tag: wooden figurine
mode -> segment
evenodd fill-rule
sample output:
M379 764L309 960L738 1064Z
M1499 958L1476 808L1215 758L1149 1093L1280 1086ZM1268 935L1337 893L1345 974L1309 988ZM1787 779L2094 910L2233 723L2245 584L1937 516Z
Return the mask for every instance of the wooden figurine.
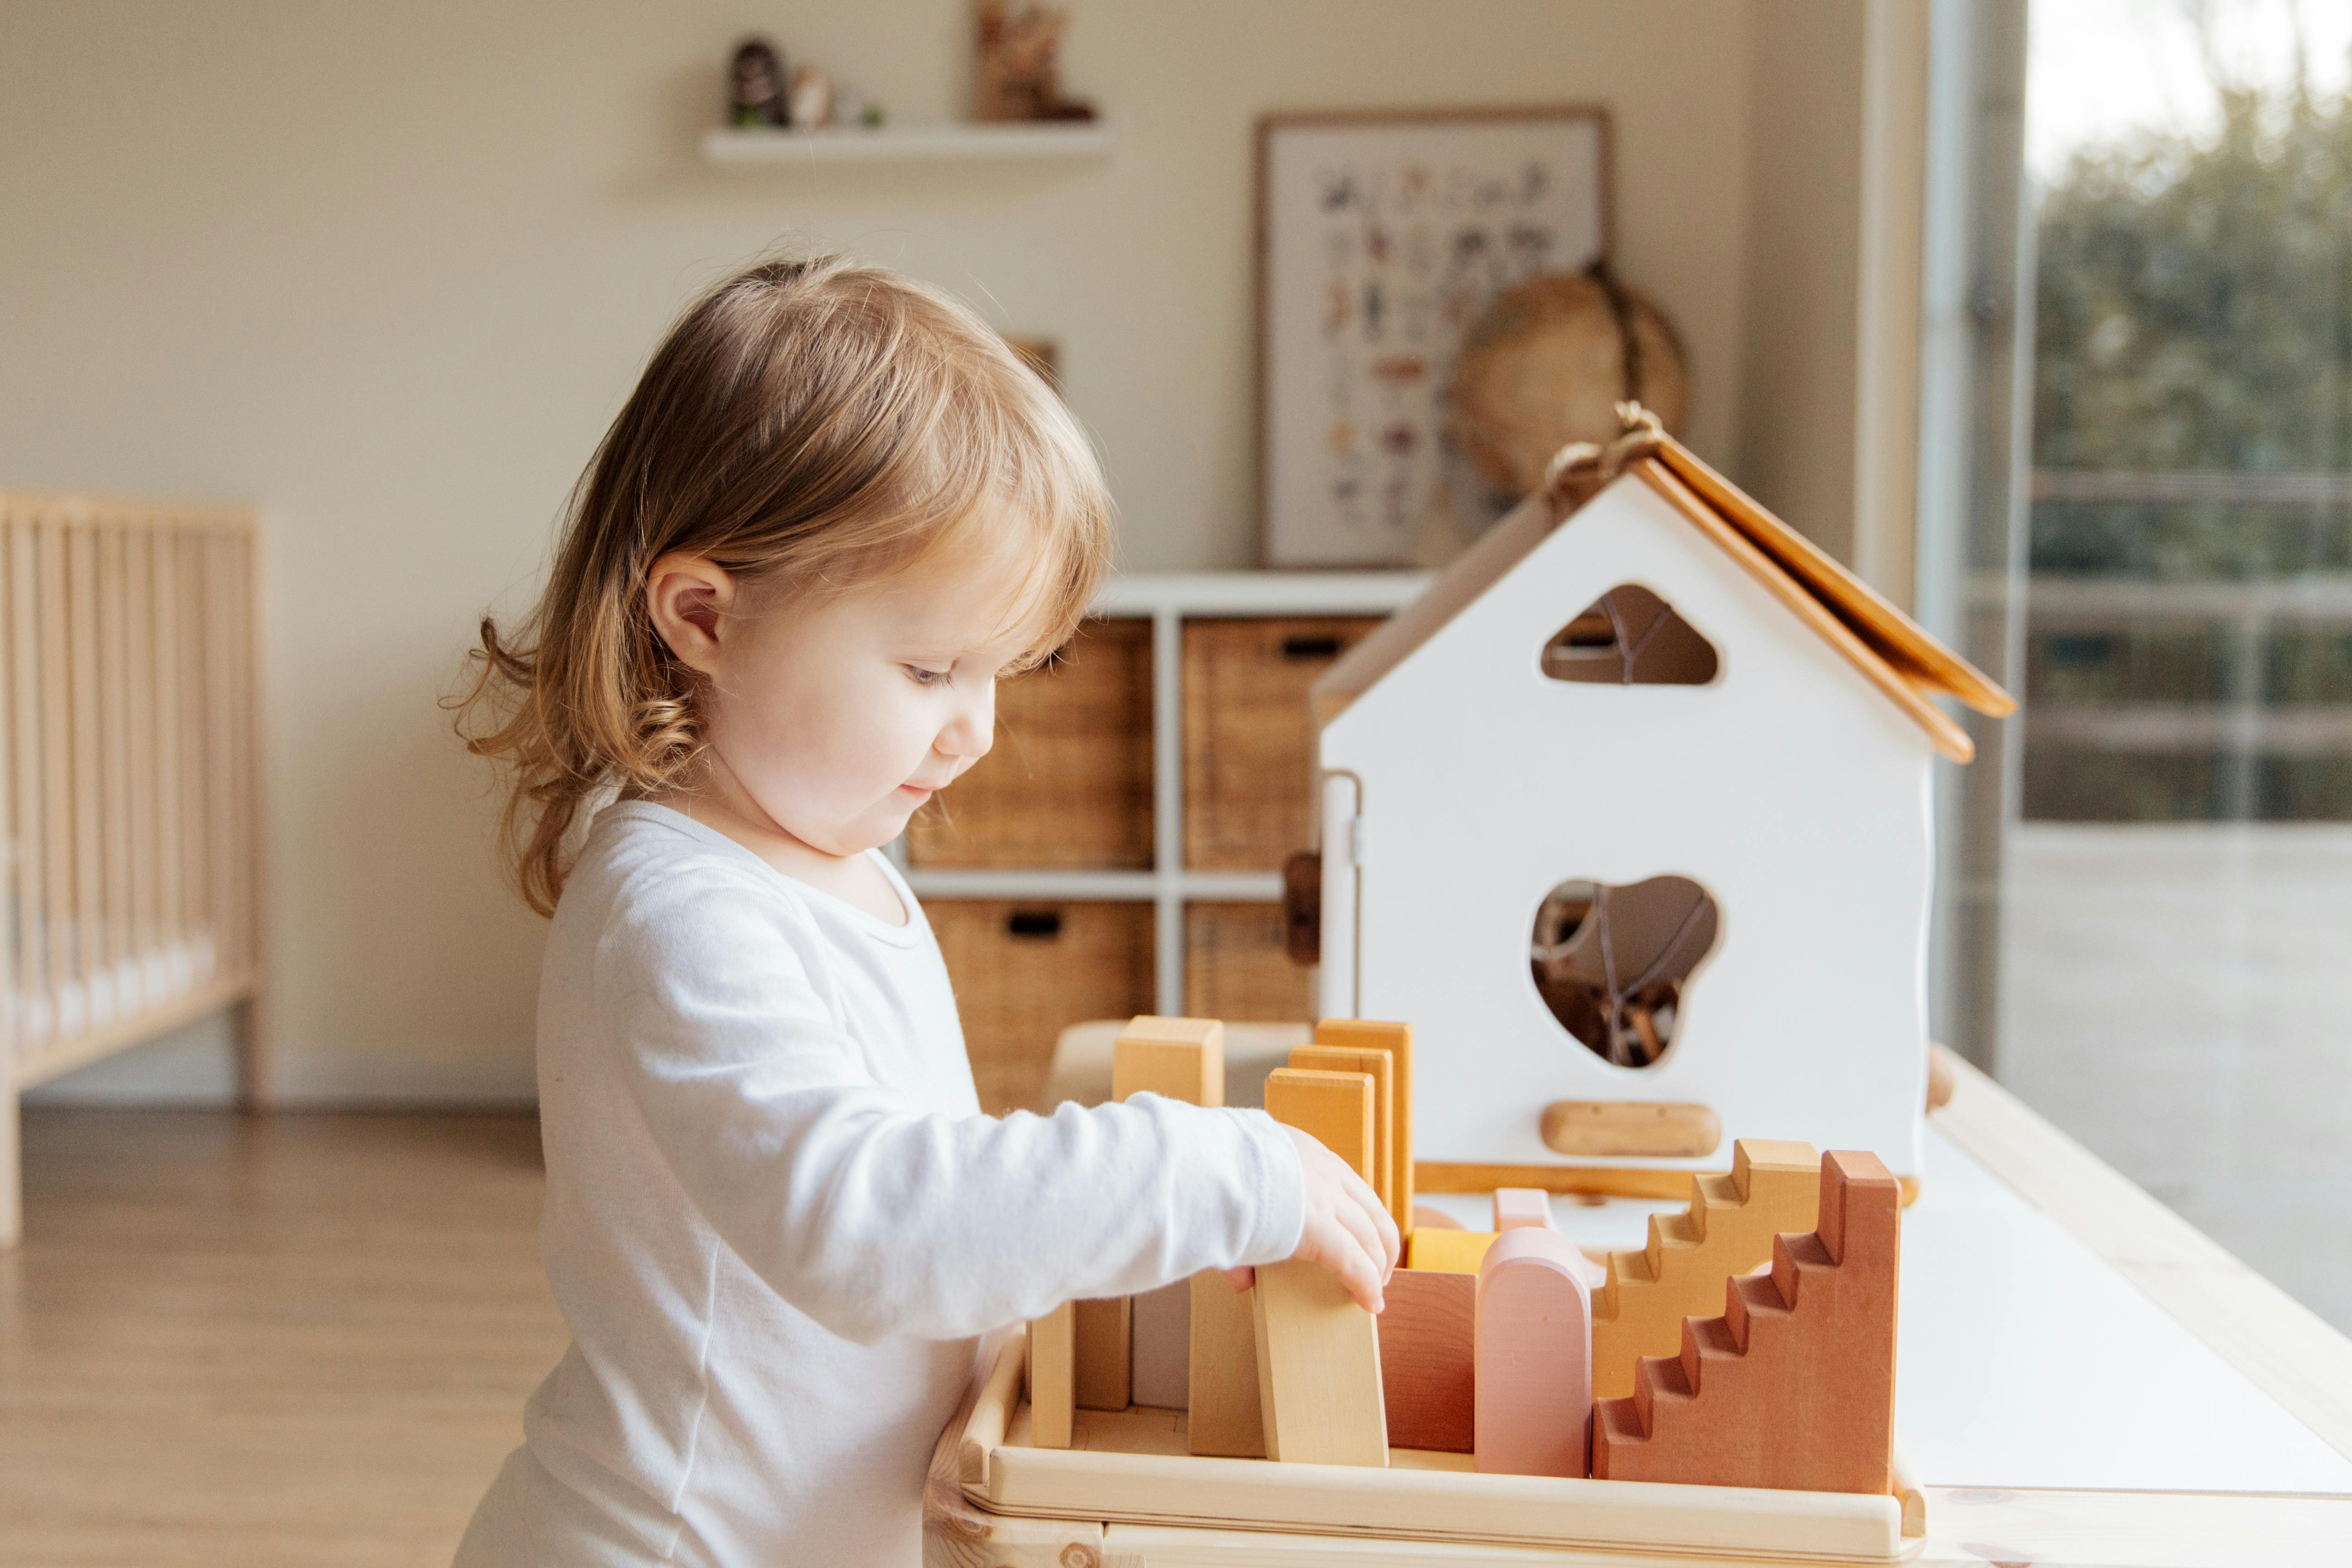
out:
M1927 1083L1925 932L1934 858L1925 800L1937 757L1965 761L1971 743L1937 696L1998 716L2014 702L1871 589L1626 404L1619 441L1565 464L1560 478L1488 528L1423 595L1341 656L1315 684L1323 845L1371 845L1376 877L1343 852L1322 856L1319 988L1324 1011L1416 1019L1422 1049L1446 1065L1396 1098L1411 1110L1415 1179L1434 1191L1521 1186L1654 1193L1664 1172L1721 1170L1720 1139L1759 1133L1880 1151L1899 1177L1919 1172ZM1608 962L1547 993L1557 957L1591 956L1606 946ZM1574 1153L1546 1141L1547 1110L1555 1134L1575 1134Z
M1062 97L1058 81L1058 55L1061 34L1068 23L1067 12L1034 3L1013 13L1001 0L983 0L976 11L978 76L973 119L985 122L1094 119L1091 105Z
M1776 1237L1769 1274L1741 1274L1727 1281L1723 1316L1685 1321L1679 1356L1643 1358L1632 1396L1601 1401L1594 1417L1594 1475L1610 1479L1885 1495L1890 1490L1901 1207L1900 1185L1880 1159L1867 1153L1833 1151L1820 1163L1817 1230Z
M734 51L730 63L729 125L738 129L785 128L792 122L782 58L773 43L757 37L744 39Z
M1118 1395L1120 1409L1129 1402L1172 1409L1190 1406L1190 1343L1195 1282L1189 1281L1130 1299L1120 1322L1100 1329L1105 1380L1096 1385L1104 1399ZM1205 1107L1223 1104L1224 1028L1220 1020L1143 1015L1132 1019L1114 1042L1112 1092L1115 1101L1147 1092ZM1088 1396L1088 1339L1082 1328L1079 1405L1095 1408ZM1257 1424L1254 1369L1245 1367L1250 1426ZM1208 1287L1232 1294L1221 1273L1205 1276ZM1115 1356L1118 1370L1112 1388L1108 1365Z
M1643 1357L1675 1354L1685 1317L1708 1315L1719 1306L1726 1277L1751 1270L1770 1260L1776 1234L1804 1231L1814 1224L1821 1161L1811 1145L1742 1139L1735 1144L1730 1176L1695 1176L1686 1213L1651 1216L1646 1248L1611 1254L1606 1281L1594 1300L1593 1377L1595 1398L1614 1398L1633 1393L1635 1364Z
M1288 1066L1302 1070L1370 1073L1374 1078L1372 1172L1370 1184L1394 1218L1398 1196L1394 1182L1394 1059L1390 1050L1367 1047L1315 1044L1296 1047L1289 1055Z
M1389 1207L1402 1238L1411 1239L1417 1226L1414 1206L1416 1146L1413 1129L1413 1033L1409 1023L1333 1017L1320 1019L1316 1026L1316 1045L1387 1051L1391 1064L1391 1168L1393 1189Z
M1073 1437L1076 1377L1075 1302L1066 1302L1029 1324L1027 1364L1028 1394L1032 1416L1033 1442L1039 1448L1068 1448Z
M1545 1227L1521 1226L1503 1232L1488 1249L1476 1281L1475 1448L1477 1469L1485 1473L1577 1477L1588 1475L1591 1393L1591 1302L1581 1258L1564 1238Z
M1497 1188L1493 1197L1493 1229L1498 1233L1522 1227L1557 1229L1551 1208L1549 1194L1542 1188Z
M1378 1329L1381 1376L1389 1441L1392 1447L1464 1453L1474 1451L1475 1358L1477 1278L1475 1272L1397 1270L1387 1283Z
M1388 1464L1388 1441L1376 1322L1326 1269L1297 1260L1258 1268L1252 1299L1261 1413L1266 1458L1282 1461L1384 1467ZM1307 1132L1370 1181L1374 1081L1370 1074L1281 1069L1268 1075L1265 1107L1276 1119Z

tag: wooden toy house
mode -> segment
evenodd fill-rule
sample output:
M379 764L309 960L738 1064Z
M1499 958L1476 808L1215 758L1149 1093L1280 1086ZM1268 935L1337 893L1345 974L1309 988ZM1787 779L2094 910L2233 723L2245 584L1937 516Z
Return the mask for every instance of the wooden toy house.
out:
M1967 762L1972 744L1935 696L2003 715L2011 699L1851 574L1629 409L1628 435L1515 510L1318 683L1322 854L1320 1010L1327 1017L1412 1019L1423 1042L1412 1112L1425 1186L1679 1192L1683 1170L1723 1167L1732 1138L1758 1135L1877 1153L1899 1176L1916 1177L1927 1070L1926 956L1933 862L1930 775L1935 757Z

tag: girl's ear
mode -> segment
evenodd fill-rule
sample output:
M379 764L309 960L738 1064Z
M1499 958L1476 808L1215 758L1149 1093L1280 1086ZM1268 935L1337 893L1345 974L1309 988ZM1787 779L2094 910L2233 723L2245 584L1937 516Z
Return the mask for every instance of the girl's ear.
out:
M656 631L676 658L705 675L714 674L720 643L739 589L735 575L698 555L674 553L659 558L647 573L648 607Z

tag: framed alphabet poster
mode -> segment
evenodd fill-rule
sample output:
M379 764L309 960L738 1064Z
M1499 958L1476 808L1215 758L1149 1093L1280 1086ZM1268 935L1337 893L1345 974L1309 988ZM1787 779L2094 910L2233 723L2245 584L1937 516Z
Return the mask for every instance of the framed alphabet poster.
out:
M1610 122L1603 109L1564 107L1266 116L1258 122L1257 431L1261 564L1271 567L1381 566L1411 559L1418 539L1474 535L1501 509L1446 433L1447 380L1457 346L1497 291L1539 273L1577 271L1608 257L1611 197Z

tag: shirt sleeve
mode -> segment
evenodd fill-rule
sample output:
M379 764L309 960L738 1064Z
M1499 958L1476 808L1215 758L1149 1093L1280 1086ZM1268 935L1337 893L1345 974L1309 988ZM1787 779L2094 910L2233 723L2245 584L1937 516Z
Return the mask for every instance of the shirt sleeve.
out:
M821 941L784 900L759 889L705 884L677 894L629 901L598 945L595 1011L653 1140L687 1196L728 1246L786 1301L832 1332L862 1343L893 1336L957 1339L1045 1312L1063 1301L1148 1291L1207 1269L1277 1261L1295 1252L1304 1224L1303 1178L1294 1145L1263 1112L1200 1108L1150 1095L1091 1108L1065 1103L1051 1115L944 1115L877 1082L858 1045L836 1026L824 1001Z

